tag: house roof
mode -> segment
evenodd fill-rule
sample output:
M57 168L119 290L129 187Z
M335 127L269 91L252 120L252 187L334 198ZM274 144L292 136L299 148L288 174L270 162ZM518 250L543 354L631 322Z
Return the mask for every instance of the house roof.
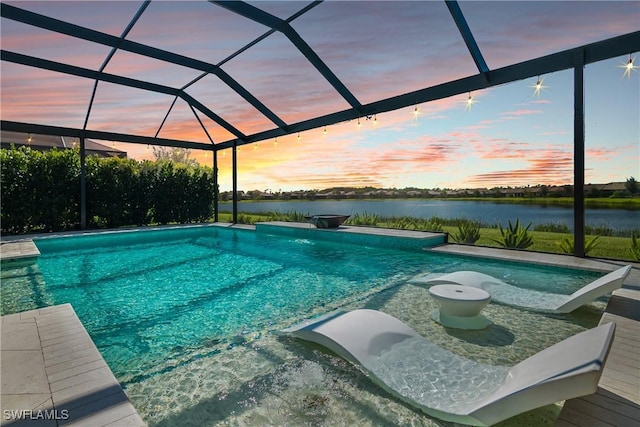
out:
M19 146L29 146L36 149L45 150L56 148L59 149L68 149L75 148L79 142L76 138L50 135L43 135L0 130L0 140L3 147L12 145ZM126 157L128 153L113 147L109 147L88 139L84 141L87 154L96 154L103 157Z

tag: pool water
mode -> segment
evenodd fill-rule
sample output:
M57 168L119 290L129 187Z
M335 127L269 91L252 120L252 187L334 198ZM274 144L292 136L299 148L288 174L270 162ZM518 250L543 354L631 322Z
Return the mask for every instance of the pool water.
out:
M308 344L280 337L275 332L303 319L338 309L375 308L400 318L436 344L463 357L493 365L513 365L545 347L597 324L605 303L597 302L568 315L542 315L491 303L483 313L495 323L483 331L463 331L445 328L430 319L429 313L436 308L426 289L406 283L415 275L430 272L447 272L464 269L481 271L522 287L569 294L598 276L588 272L434 254L429 252L398 250L317 240L306 236L282 237L254 231L209 226L164 230L109 233L35 240L42 254L36 263L8 263L2 267L2 315L50 305L70 303L142 417L151 425L345 425L439 425L435 421L392 398L351 365ZM507 421L521 424L531 417L533 425L553 424L558 408L555 404Z

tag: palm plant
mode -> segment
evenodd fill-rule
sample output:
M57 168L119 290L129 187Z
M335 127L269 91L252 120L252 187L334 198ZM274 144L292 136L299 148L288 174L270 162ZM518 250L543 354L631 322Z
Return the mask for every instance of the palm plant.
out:
M458 232L452 235L453 239L458 243L470 244L474 244L480 237L480 223L475 221L466 221L458 225Z
M502 239L491 239L501 246L505 248L525 249L533 245L533 240L528 231L532 224L531 222L525 227L521 227L518 218L513 226L510 220L509 220L507 229L505 230L500 223L499 226L499 230L502 236Z
M563 253L572 254L574 251L575 244L573 236L567 236L562 240L556 243L560 249ZM597 235L591 239L587 239L585 243L584 250L586 256L590 252L601 242L598 239L602 236Z

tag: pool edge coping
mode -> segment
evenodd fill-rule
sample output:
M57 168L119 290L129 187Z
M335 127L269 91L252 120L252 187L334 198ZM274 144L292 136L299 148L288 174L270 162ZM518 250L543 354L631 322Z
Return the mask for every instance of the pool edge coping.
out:
M609 272L625 265L631 265L633 270L625 282L640 288L640 263L630 261L599 258L580 258L570 255L475 246L447 242L442 244L426 248L422 250L455 255L503 260L600 272ZM51 233L42 233L14 236L0 236L0 260L4 261L36 259L41 253L11 257L5 257L5 248L17 244L31 243L34 247L33 239L42 238L49 238L95 234L124 233L128 232L186 228L213 227L253 231L257 231L256 225L224 223L218 222L149 226L111 229L89 230L79 230ZM429 233L412 230L389 229L376 227L350 226L344 226L337 229L316 229L312 224L292 222L272 221L257 223L257 225L264 224L302 229L313 229L318 231L361 234L371 231L373 235L380 236L398 237L401 233L408 237L417 238L415 233L419 233L427 239L445 233Z
M0 351L2 363L1 369L3 380L1 393L4 411L10 410L11 419L4 419L8 415L3 411L2 424L48 425L52 421L57 425L63 425L138 426L147 426L134 407L81 322L70 303L58 305L7 315L0 317L2 347Z

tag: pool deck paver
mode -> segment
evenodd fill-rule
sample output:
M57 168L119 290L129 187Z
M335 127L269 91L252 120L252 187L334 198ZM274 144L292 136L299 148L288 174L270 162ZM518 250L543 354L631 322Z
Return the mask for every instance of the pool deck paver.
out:
M0 425L13 427L34 426L89 426L142 426L146 425L133 406L81 323L70 304L55 306L2 316L0 326L1 339L0 360L2 417Z
M39 256L40 252L34 243L32 239L20 239L22 240L4 241L0 242L0 260L33 258Z
M566 401L556 424L557 427L594 426L640 426L640 290L623 288L614 292L599 323L616 322L615 336L596 394Z

